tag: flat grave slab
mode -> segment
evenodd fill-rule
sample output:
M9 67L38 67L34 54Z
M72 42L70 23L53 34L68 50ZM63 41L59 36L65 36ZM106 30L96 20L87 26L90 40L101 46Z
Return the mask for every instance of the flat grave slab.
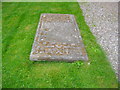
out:
M82 41L82 37L80 36L80 32L75 19L74 15L68 14L41 14L40 19L36 33L34 41L31 52L30 56L30 60L37 61L66 61L70 62L78 60L88 60L87 54Z

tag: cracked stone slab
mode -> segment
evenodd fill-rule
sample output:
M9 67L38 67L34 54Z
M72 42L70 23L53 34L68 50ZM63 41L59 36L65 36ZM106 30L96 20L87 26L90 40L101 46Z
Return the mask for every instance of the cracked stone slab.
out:
M40 19L36 33L34 41L30 55L30 60L37 61L66 61L70 62L80 60L88 60L88 58L84 45L82 41L82 37L80 36L80 32L75 19L74 15L68 14L41 14Z

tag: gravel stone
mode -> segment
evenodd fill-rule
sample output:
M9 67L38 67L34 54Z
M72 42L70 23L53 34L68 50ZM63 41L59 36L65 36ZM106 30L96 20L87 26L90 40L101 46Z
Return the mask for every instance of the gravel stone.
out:
M83 12L83 14L85 17L86 22L90 28L91 31L97 39L98 42L106 52L110 62L111 62L111 64L116 73L117 76L118 72L118 3L116 2L89 2L85 3L79 2L79 4Z

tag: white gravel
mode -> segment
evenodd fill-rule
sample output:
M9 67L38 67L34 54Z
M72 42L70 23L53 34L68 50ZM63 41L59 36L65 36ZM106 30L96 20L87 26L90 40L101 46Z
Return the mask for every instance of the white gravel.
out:
M111 66L112 64L114 71L115 69L116 75L118 72L118 3L116 2L91 2L87 3L79 2L81 8L85 17L86 22L90 28L90 29L93 34L97 39L98 42L106 52L108 56L110 63L111 61Z

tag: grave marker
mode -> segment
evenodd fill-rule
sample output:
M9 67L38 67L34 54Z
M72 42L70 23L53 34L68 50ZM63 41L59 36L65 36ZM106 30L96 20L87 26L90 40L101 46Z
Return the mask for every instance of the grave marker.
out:
M31 52L30 56L30 60L37 61L44 61L42 60L51 61L66 61L70 62L78 60L88 60L87 54L83 44L82 39L80 35L79 29L75 20L74 15L68 14L41 14L40 20L38 26L35 37Z

